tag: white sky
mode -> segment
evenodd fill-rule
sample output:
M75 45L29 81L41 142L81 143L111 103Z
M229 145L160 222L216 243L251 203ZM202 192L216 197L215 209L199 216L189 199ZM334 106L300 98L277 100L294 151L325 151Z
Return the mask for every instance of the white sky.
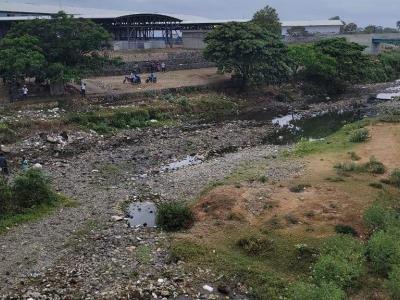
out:
M217 19L242 18L250 18L255 11L266 5L269 5L277 9L282 20L319 20L338 15L346 22L354 22L361 26L365 26L371 24L391 27L395 27L398 20L400 20L400 0L286 0L271 0L267 1L263 0L8 0L14 2L44 3L47 4L59 5L60 1L63 5L76 6L82 6L123 10L189 14L207 17Z

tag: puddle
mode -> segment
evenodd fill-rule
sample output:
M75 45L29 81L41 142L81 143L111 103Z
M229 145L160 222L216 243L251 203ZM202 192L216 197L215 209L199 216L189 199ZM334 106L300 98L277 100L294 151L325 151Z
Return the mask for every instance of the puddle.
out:
M188 156L185 158L181 160L177 161L161 166L161 170L162 172L175 171L185 167L190 166L201 164L204 161L197 155L193 155L195 156Z
M133 203L129 206L128 211L128 220L130 227L148 227L152 228L156 227L156 211L157 209L155 204L151 202L136 202L138 203Z
M357 121L362 118L361 111L337 111L335 112L324 112L320 114L316 114L310 117L302 117L298 115L289 115L274 119L272 123L280 127L274 134L266 139L266 142L271 142L275 144L284 144L293 143L305 138L313 141L322 140L329 135L332 134L342 128L345 124Z

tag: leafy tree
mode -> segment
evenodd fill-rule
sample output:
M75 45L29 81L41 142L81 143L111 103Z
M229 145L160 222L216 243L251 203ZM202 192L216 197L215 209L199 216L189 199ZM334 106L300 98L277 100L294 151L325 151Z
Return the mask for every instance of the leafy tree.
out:
M400 21L397 21L396 24L397 27L400 31Z
M365 47L353 42L349 42L344 38L331 38L333 39L328 39L317 42L314 46L317 51L332 58L336 60L337 64L337 74L340 80L351 83L361 82L362 78L362 71L367 61L367 57L363 53Z
M256 12L253 17L252 22L269 31L276 34L276 35L281 36L282 34L282 30L280 20L277 11L273 8L269 6L266 6L266 7Z
M216 63L219 70L224 73L229 73L233 72L242 79L243 86L251 83L265 82L270 84L279 83L287 80L289 75L289 69L287 63L287 48L277 36L258 26L253 23L238 23L232 22L219 26L206 36L205 41L207 45L204 53L206 58L211 61Z
M352 33L357 32L358 26L354 23L348 23L350 24L346 24L344 27L344 32L347 33Z
M368 25L368 26L364 28L364 33L370 34L373 33L383 33L384 30L383 27L374 25Z
M9 80L29 77L33 77L43 71L46 64L46 60L37 38L27 35L22 35L19 37L11 38L7 36L0 43L0 75L7 80Z
M61 82L73 78L79 77L79 74L89 68L88 62L91 62L90 66L91 70L93 66L93 60L97 59L96 51L109 46L110 35L104 28L89 20L83 19L76 19L61 12L49 20L47 19L37 19L16 23L8 33L0 45L0 75L8 79L17 76L26 76L36 77L36 81L43 81L48 80Z

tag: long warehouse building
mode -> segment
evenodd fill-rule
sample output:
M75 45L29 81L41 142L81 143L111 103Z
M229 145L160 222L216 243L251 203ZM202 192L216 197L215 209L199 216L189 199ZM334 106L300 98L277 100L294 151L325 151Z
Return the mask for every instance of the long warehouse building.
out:
M34 18L50 18L61 10L76 18L81 18L90 19L106 28L112 34L114 41L114 49L118 50L131 49L137 49L160 48L183 42L185 47L190 48L204 48L203 40L206 33L216 26L230 21L245 22L249 20L215 20L197 16L178 14L169 14L153 12L137 12L117 10L110 10L80 7L32 4L26 3L14 3L0 0L0 38L5 35L13 23ZM282 34L286 36L288 28L303 26L309 33L339 34L342 25L341 21L333 20L335 21L314 21L282 22Z

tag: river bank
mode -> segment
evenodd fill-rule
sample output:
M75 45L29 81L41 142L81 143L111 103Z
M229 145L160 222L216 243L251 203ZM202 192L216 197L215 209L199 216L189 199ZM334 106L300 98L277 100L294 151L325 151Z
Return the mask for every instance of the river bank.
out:
M75 298L100 299L139 299L180 297L184 299L203 298L213 299L225 297L222 287L228 287L232 298L244 299L249 288L234 278L226 278L207 267L188 268L185 262L171 260L170 243L172 237L155 229L129 228L124 219L126 204L137 201L151 201L157 203L176 200L190 203L198 198L201 193L229 178L235 178L229 183L239 187L244 184L262 185L261 178L268 178L268 182L286 182L304 175L306 162L300 158L282 158L282 154L293 146L273 142L281 135L279 127L271 122L277 111L270 115L271 101L261 101L232 120L220 120L216 122L182 123L160 127L118 131L111 135L102 135L91 131L68 128L68 140L57 141L59 127L42 129L42 136L36 132L15 144L8 145L15 160L14 169L22 152L33 162L40 163L51 177L57 190L76 200L79 206L73 208L64 208L40 221L21 225L10 229L0 237L1 256L0 287L2 298L65 299ZM391 84L357 87L357 92L331 103L284 105L280 106L281 118L294 106L295 113L305 118L325 111L354 110L361 116L399 107L396 101L381 103L370 101L371 95L376 94ZM201 163L165 172L163 166L183 159L188 156L197 156ZM263 212L264 208L255 197L245 208L255 217ZM336 123L344 124L355 119L339 119ZM56 119L61 117L56 110L49 113ZM213 292L205 291L204 285L214 286ZM19 111L20 119L32 111ZM38 119L45 118L42 112L37 114ZM215 288L221 284L220 292ZM250 113L258 117L250 117Z

